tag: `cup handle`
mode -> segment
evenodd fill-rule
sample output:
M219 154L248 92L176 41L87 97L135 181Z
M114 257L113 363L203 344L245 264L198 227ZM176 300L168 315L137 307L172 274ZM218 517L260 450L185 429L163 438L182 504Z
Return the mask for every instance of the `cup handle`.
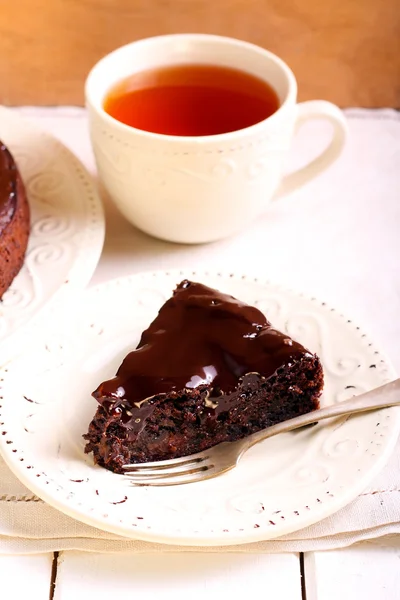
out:
M284 177L273 199L277 199L288 194L311 180L326 169L338 158L342 151L345 143L348 131L346 120L341 110L335 105L327 101L319 100L315 100L297 104L298 112L295 128L296 133L305 122L311 119L324 119L330 122L333 126L333 135L330 143L326 149L316 158L304 167Z

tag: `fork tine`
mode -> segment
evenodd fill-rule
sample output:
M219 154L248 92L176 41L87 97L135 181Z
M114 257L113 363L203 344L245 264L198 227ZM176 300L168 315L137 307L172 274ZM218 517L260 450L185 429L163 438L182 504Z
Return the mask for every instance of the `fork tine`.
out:
M182 466L186 464L194 464L199 463L203 461L208 458L206 454L202 453L197 453L192 455L179 458L161 461L148 462L144 463L136 463L126 464L121 467L127 472L131 471L153 469L151 468L164 469L169 468L177 466Z
M206 465L208 464L204 461L196 463L182 464L169 468L165 467L161 469L148 469L144 470L140 469L127 471L123 474L133 479L140 478L160 477L158 478L173 476L178 476L182 474L187 474L199 472L207 469L212 465Z
M155 478L145 476L141 479L133 479L130 475L126 475L127 478L132 485L143 486L167 486L178 485L199 482L212 477L216 475L214 466L211 468L184 475L174 476L155 477Z

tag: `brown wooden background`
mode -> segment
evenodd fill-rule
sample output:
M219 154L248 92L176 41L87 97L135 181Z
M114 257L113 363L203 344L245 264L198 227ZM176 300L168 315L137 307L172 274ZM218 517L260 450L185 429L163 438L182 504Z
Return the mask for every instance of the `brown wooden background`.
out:
M400 0L0 0L0 103L11 105L31 104L46 105L83 103L83 82L90 67L102 56L114 48L141 37L174 32L205 32L234 36L259 44L279 54L294 70L299 82L300 99L325 98L344 106L387 106L400 107Z

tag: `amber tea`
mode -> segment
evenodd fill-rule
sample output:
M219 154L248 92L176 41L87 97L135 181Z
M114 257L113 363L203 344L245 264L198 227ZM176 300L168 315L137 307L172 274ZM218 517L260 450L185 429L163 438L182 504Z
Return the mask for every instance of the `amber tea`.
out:
M243 71L222 66L189 64L164 67L136 73L119 82L109 91L104 103L105 111L120 122L138 129L160 134L179 136L205 136L228 133L249 127L271 116L279 107L278 97L274 89L266 82L261 79Z

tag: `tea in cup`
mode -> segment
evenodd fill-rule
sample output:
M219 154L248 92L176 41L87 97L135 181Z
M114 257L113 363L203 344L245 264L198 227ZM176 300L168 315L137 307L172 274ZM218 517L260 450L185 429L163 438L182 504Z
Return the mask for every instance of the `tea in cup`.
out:
M266 210L274 196L290 192L314 178L337 159L343 148L347 133L345 117L337 106L320 99L296 104L297 84L293 72L279 57L255 45L231 38L202 34L177 34L144 39L119 48L99 61L90 72L85 88L91 138L99 175L106 189L124 216L138 228L155 237L179 243L204 243L227 237L241 230ZM296 172L282 176L295 131L304 122L315 118L328 120L333 126L332 140L321 155Z

